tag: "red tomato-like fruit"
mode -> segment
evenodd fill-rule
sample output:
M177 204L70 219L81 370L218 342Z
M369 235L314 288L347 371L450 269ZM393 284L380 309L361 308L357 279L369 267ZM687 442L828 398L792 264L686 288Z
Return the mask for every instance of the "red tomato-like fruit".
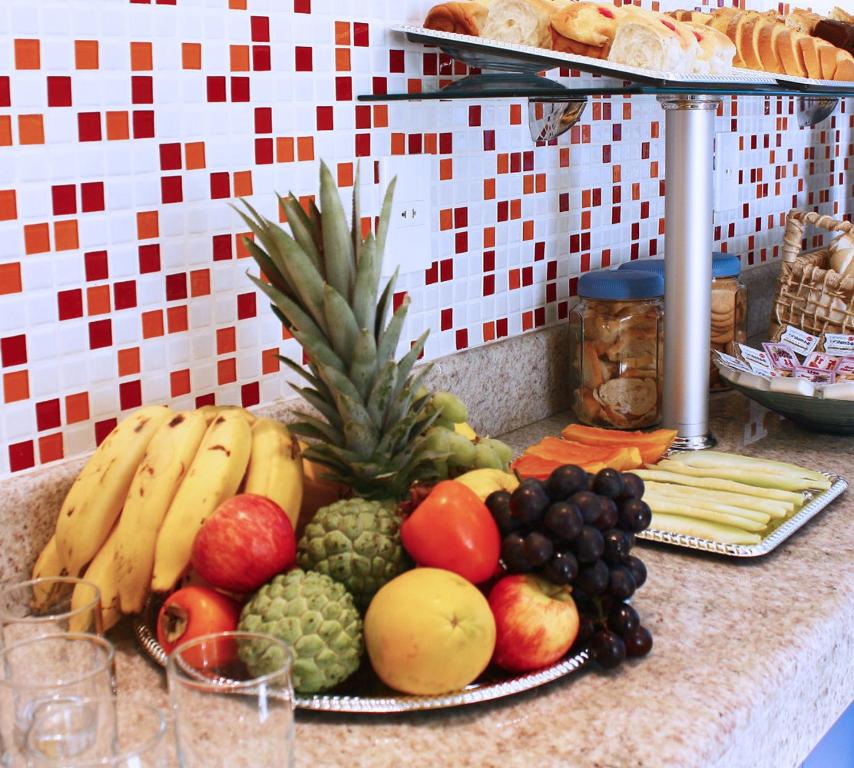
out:
M401 539L403 546L418 565L444 569L458 574L476 584L489 579L496 571L500 553L500 533L491 513L475 493L462 483L450 480L439 482L401 526Z
M190 586L177 590L168 597L159 611L157 625L157 639L164 651L169 654L179 645L204 635L237 630L241 608L240 604L212 589L198 586ZM202 668L215 663L219 665L226 664L236 659L237 653L236 643L229 639L221 639L211 646L206 647L203 653L200 647L189 649L184 658L191 666Z
M254 591L275 576L293 566L296 559L296 542L292 524L280 506L269 499L256 494L241 494L223 502L201 527L194 541L192 551L192 566L204 580L213 586L230 592L245 593Z

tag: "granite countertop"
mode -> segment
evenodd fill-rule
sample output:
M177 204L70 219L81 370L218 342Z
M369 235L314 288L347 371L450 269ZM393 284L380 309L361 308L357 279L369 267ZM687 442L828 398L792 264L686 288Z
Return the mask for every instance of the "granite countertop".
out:
M637 554L648 564L649 580L632 601L655 638L651 655L607 674L592 668L541 689L500 702L440 712L400 716L341 716L299 712L297 719L297 765L353 768L520 767L625 768L633 767L776 768L798 766L854 697L854 560L854 498L850 491L773 553L752 562L640 543ZM822 436L804 431L734 394L712 397L713 429L723 449L788 461L842 474L851 474L854 438ZM138 654L131 638L119 640L118 673L120 691L141 691L165 705L163 674ZM519 450L547 434L555 434L569 421L566 415L549 418L503 436Z

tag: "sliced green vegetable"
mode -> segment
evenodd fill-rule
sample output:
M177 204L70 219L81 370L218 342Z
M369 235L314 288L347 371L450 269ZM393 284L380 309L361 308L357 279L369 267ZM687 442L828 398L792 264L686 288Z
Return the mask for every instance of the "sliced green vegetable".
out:
M633 470L640 477L645 481L657 481L704 489L738 493L763 499L768 499L790 503L797 509L804 504L804 494L776 489L759 487L754 485L711 477L694 476L653 468Z
M782 518L794 511L794 505L787 502L781 502L763 499L753 496L748 496L736 493L692 488L680 485L648 481L646 485L646 494L657 494L677 497L698 505L702 502L721 505L731 508L737 508L743 511L775 518Z
M657 466L665 470L696 477L714 477L772 489L780 489L793 492L814 489L818 486L816 482L810 479L794 476L785 476L755 469L741 469L721 467L696 467L668 459L659 462Z
M668 459L699 468L725 468L731 470L742 470L752 472L770 473L790 478L805 478L813 481L809 488L829 489L831 484L827 477L820 473L794 464L759 458L725 453L717 451L694 451L674 454Z
M654 513L661 513L674 514L695 519L719 523L748 531L756 532L763 531L767 525L767 521L757 521L739 515L726 513L704 507L688 505L677 500L657 496L648 498L645 494L644 498Z
M678 515L653 512L651 525L653 529L687 535L728 544L755 544L761 542L761 535L746 531L730 526L709 521L694 519Z

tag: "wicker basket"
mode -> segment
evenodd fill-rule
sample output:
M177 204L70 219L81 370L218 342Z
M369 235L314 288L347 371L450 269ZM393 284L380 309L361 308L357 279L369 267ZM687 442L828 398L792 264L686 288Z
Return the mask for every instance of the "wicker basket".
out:
M788 215L782 250L783 262L771 320L770 337L778 341L786 326L790 325L815 335L826 333L854 333L854 277L843 277L829 267L829 253L827 247L809 252L801 253L806 226L811 224L832 232L854 232L854 223L836 220L826 215L792 209Z

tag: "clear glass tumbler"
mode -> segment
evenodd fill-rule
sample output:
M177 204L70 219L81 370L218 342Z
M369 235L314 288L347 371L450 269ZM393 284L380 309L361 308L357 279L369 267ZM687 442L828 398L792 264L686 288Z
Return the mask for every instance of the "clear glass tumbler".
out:
M175 721L179 760L182 768L292 768L294 732L293 709L294 700L291 677L292 655L287 644L269 635L241 632L225 632L204 636L179 646L170 655L167 666L167 677Z
M0 683L0 737L2 741L4 766L26 765L25 744L34 713L53 701L64 701L84 699L108 699L114 695L114 649L110 642L96 635L67 633L44 636L5 647L0 652L4 676ZM109 711L102 711L101 716L108 717Z
M45 635L69 633L102 634L101 594L96 585L82 579L70 577L48 577L0 586L0 639L3 647Z
M34 714L26 745L30 768L169 768L177 764L174 743L167 718L160 709L136 700L120 697L115 699L73 699L56 700L41 706Z

